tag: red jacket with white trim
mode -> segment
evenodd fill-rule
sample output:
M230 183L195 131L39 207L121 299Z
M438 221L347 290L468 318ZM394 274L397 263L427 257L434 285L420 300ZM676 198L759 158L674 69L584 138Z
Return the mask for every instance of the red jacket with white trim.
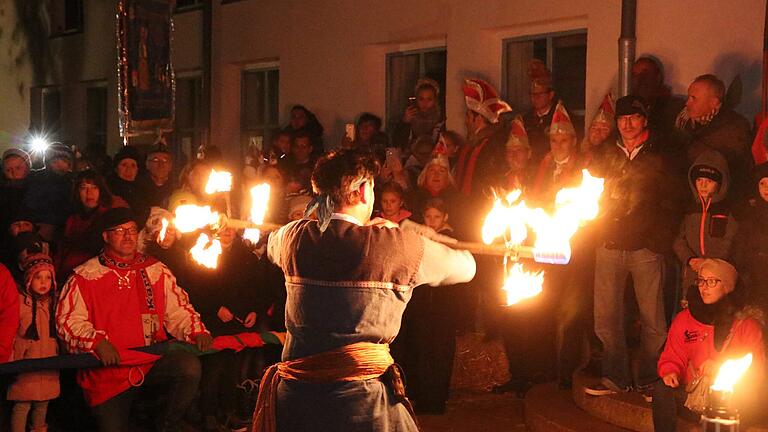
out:
M190 304L187 293L176 284L175 277L165 265L151 257L139 254L130 262L122 262L102 254L76 268L64 287L57 307L56 316L58 333L70 352L93 352L93 347L106 337L117 349L127 349L150 345L167 339L165 331L178 340L192 342L195 335L207 332L198 314ZM88 405L94 406L106 401L143 381L143 376L151 369L153 362L138 366L118 366L79 370L78 382L83 388Z

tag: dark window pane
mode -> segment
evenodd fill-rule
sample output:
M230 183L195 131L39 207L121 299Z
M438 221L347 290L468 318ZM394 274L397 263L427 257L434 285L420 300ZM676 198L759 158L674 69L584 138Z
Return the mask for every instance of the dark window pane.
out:
M553 39L553 63L552 68L554 85L569 110L585 110L586 58L586 34L581 34L558 37Z
M527 41L513 41L507 42L505 52L506 82L505 84L507 101L517 112L526 112L530 107L530 80L528 74L528 66L534 57L535 45L534 41L529 40Z
M43 93L42 103L43 121L43 127L45 132L54 133L59 133L61 124L61 110L60 91L57 89L46 89Z
M388 84L387 115L388 122L392 124L396 123L401 118L408 103L408 97L415 96L413 92L419 73L419 54L399 54L389 56L388 73L387 72Z
M424 53L424 71L423 76L435 80L440 86L441 92L440 90L439 101L440 105L444 110L445 104L445 94L447 58L447 50L441 50L439 51L433 51Z
M546 64L548 63L547 55L548 57L547 48L547 38L540 38L542 39L537 39L533 41L533 58L540 60Z
M265 75L263 71L250 71L243 74L242 85L243 98L242 115L242 123L243 129L252 129L264 124L265 118L264 112L265 102Z
M87 87L86 112L87 146L104 150L106 149L107 122L107 89L104 87Z
M267 108L266 123L272 125L277 125L279 122L279 71L276 69L267 71L267 83L268 87L266 104Z

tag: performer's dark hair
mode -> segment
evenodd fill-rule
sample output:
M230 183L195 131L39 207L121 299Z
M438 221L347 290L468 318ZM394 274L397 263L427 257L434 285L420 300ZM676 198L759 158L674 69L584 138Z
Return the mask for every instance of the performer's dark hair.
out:
M379 174L380 165L377 159L370 151L358 149L333 151L319 159L312 174L312 184L315 194L328 194L337 206L352 205L357 204L360 197L357 191L348 192L349 184L360 176L370 179L374 178Z

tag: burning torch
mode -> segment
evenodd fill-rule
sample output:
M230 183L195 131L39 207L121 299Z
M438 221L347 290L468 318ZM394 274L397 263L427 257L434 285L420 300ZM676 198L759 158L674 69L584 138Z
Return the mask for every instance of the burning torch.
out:
M733 402L734 386L749 368L752 362L752 354L750 353L741 358L728 360L721 366L713 385L709 388L708 402L701 419L704 432L739 432L740 418L739 413Z

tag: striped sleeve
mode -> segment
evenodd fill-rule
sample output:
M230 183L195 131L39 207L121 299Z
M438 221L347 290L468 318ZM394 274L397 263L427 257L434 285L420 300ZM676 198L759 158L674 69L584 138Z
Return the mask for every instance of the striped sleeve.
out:
M195 311L189 300L189 297L185 290L178 286L175 278L168 268L163 265L162 274L162 283L164 284L165 306L164 320L167 331L176 339L189 342L194 342L193 337L198 334L208 332L201 320L199 313Z
M73 353L82 352L91 352L95 343L107 337L105 332L97 330L89 320L89 312L79 287L77 275L72 275L64 286L56 310L56 316L57 332L66 345L68 351Z

